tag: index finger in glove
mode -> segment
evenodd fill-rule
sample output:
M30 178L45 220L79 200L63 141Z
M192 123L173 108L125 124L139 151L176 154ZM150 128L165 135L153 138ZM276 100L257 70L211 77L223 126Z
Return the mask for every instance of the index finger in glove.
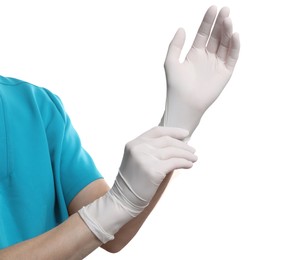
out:
M193 153L196 151L193 147L182 141L171 137L169 136L164 136L151 140L150 144L154 147L157 148L163 148L171 146L185 150L189 151L189 152Z
M185 129L173 127L163 127L159 126L153 128L141 135L141 137L152 138L156 138L164 136L168 136L179 140L183 140L185 138L189 135L189 131Z
M160 160L167 160L173 158L182 158L192 162L196 162L198 158L195 154L184 149L179 148L171 146L172 147L167 147L155 150L153 153L154 156Z
M217 10L216 6L211 6L207 11L205 14L193 43L192 48L201 48L199 49L205 48L211 32L211 29L212 27L216 16Z

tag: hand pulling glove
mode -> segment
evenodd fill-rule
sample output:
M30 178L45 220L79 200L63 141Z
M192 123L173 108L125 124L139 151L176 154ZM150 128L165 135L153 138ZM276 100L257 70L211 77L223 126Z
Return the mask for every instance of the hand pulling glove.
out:
M155 127L126 144L123 159L117 176L113 186L105 195L87 206L79 210L79 214L91 231L99 238L102 243L106 243L110 240L114 239L114 234L124 225L133 218L137 216L149 203L153 197L162 181L168 173L176 169L183 168L191 168L197 158L194 154L195 150L190 146L181 141L189 135L188 131L180 128L164 127Z

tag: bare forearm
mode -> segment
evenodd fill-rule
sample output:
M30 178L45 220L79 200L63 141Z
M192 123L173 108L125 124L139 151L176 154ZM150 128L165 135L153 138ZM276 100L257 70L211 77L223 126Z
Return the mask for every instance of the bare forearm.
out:
M127 245L136 234L139 230L142 225L150 214L158 202L167 186L171 178L173 173L171 171L165 178L162 182L157 191L155 195L149 204L142 213L137 216L137 217L133 219L124 226L116 233L115 238L114 240L110 241L101 247L108 251L114 253L119 251Z
M10 260L15 259L28 259L32 260L37 259L53 259L57 260L68 259L82 259L102 244L91 232L81 219L78 214L74 214L66 221L57 227L37 237L4 249L0 251L0 259Z

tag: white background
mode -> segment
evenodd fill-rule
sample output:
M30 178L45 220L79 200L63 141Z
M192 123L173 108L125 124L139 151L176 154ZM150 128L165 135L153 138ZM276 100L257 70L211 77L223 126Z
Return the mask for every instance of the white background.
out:
M138 1L134 0L86 1L32 1L0 0L0 73L4 76L16 77L49 89L61 97L86 150L92 155L99 169L111 186L122 158L125 143L158 123L162 115L165 98L165 79L163 65L168 45L178 27L184 27L187 33L186 52L190 46L206 9L214 3L219 9L225 5L230 7L235 31L239 31L242 45L240 58L233 76L223 93L206 113L190 143L197 149L199 160L191 170L179 171L173 179L160 202L138 234L122 252L113 255L99 248L86 259L198 259L203 260L230 259L295 259L295 177L295 171L294 74L294 12L290 1L222 1L160 0Z

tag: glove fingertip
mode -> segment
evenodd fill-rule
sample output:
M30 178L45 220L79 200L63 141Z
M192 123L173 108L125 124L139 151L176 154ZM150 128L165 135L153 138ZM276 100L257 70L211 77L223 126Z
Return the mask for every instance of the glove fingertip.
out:
M181 138L186 140L189 139L189 135L190 133L187 129L179 128L181 132L181 134L183 138Z
M166 60L166 64L167 62L168 61L172 61L179 60L182 49L184 45L185 39L185 31L183 28L179 28L176 32L169 46L167 55Z
M184 28L180 27L176 32L172 41L171 44L176 47L180 49L182 49L185 41L185 36L186 36Z

